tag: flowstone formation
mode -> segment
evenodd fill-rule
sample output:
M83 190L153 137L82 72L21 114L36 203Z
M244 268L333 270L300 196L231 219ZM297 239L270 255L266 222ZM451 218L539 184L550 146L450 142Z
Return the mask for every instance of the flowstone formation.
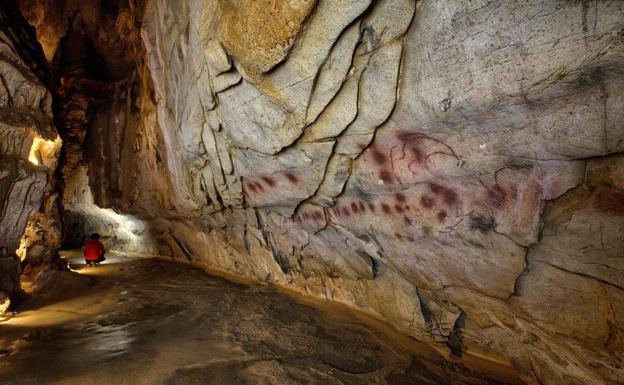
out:
M624 5L621 1L567 2L356 0L236 0L151 0L108 8L101 26L83 26L100 31L89 38L104 58L126 46L135 59L136 71L110 71L117 87L127 91L124 97L103 103L96 116L76 131L84 148L81 178L87 176L94 204L141 220L133 234L137 251L181 258L217 271L282 286L305 295L340 302L383 319L404 332L457 356L473 354L514 365L530 384L614 384L624 377L624 185ZM58 41L53 32L64 19L27 16L42 43ZM78 179L66 176L66 187Z

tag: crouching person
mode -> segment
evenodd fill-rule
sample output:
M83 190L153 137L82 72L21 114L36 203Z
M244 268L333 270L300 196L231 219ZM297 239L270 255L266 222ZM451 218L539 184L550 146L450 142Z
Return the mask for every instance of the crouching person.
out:
M84 253L86 264L89 266L95 266L101 262L105 260L104 253L105 255L105 249L103 244L99 241L100 237L99 233L95 233L90 236L90 239L85 242L84 249Z

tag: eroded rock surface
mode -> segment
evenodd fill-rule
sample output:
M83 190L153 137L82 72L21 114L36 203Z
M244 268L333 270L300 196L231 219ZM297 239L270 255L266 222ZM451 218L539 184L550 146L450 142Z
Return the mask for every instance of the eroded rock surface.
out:
M395 0L361 1L273 1L151 0L141 7L118 7L116 19L133 21L119 40L134 48L137 73L110 72L129 77L134 90L97 108L100 116L81 126L88 131L88 176L95 204L145 221L136 236L151 253L174 256L214 269L357 307L390 323L402 331L459 355L466 351L506 362L522 371L528 383L560 384L617 383L624 377L624 362L623 215L622 154L624 150L624 2L603 0L592 2L550 1L546 2Z
M3 6L0 10L0 316L6 311L10 299L16 299L20 293L19 273L20 269L20 259L17 254L23 234L29 222L39 211L44 200L50 200L51 188L50 178L55 168L60 144L52 121L51 94L43 82L44 75L36 69L43 70L37 60L36 41L17 10L9 6Z

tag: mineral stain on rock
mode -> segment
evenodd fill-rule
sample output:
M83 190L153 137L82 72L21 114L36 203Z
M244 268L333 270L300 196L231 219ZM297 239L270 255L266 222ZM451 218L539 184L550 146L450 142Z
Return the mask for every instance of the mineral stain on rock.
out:
M602 191L597 193L595 197L593 202L593 206L598 210L607 214L611 215L620 216L624 216L624 190L617 190L613 191Z

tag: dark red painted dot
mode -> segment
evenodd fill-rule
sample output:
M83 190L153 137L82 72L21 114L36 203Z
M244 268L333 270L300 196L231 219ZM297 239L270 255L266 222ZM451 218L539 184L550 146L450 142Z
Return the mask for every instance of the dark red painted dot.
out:
M365 212L366 210L366 208L363 202L361 200L358 205L358 206L360 210L360 211Z
M293 174L289 172L286 172L285 175L286 177L291 183L296 184L299 182L299 179Z
M395 204L394 206L395 210L399 213L402 213L404 210L403 206L399 205L400 204Z
M396 200L401 203L406 201L405 195L401 193L396 193L395 196Z
M247 184L247 188L251 191L255 193L257 190L254 183L252 182L248 182Z
M393 177L391 173L388 170L384 169L383 171L382 169L379 175L380 179L385 183L391 183L393 179Z
M457 197L457 193L454 191L449 189L445 189L443 195L443 200L445 204L451 205L457 202L458 198Z
M446 211L442 210L438 212L437 215L436 215L439 222L443 222L446 219L447 215Z
M359 212L359 208L356 202L352 202L351 205L351 207L354 213L358 213Z
M369 209L373 212L375 212L375 205L372 203L368 203L368 205Z
M420 200L422 206L426 208L431 208L433 207L435 203L434 199L426 195L423 195Z
M351 214L351 212L350 212L348 207L344 207L342 210L343 214L347 216L350 216Z
M371 152L371 156L375 163L379 165L384 165L387 161L387 156L375 148L373 148Z
M432 192L438 196L442 198L443 203L447 205L451 205L457 202L458 198L456 192L446 187L432 183L429 186Z
M389 205L385 203L382 203L381 206L384 213L391 213L391 209Z
M276 183L274 178L270 176L263 176L262 179L267 185L271 187L275 187Z
M431 183L430 185L429 183L429 187L432 192L437 195L438 193L439 195L442 191L442 186L435 184Z

